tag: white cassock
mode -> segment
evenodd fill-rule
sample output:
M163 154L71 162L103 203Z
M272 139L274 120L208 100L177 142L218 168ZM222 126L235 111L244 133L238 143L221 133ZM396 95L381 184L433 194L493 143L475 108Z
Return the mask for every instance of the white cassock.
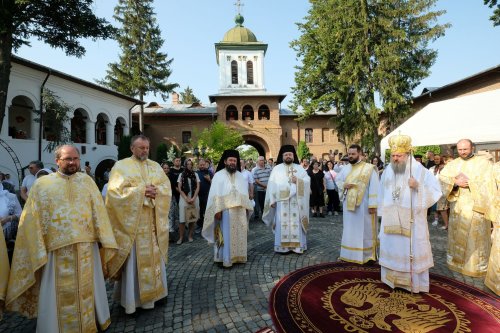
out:
M377 218L376 214L369 214L368 208L377 208L377 200L379 184L379 177L377 172L372 165L361 161L353 165L349 164L344 167L337 176L336 180L343 203L343 230L340 254L340 259L346 261L361 264L377 259ZM344 186L345 182L356 185L351 189L345 191ZM352 205L348 205L348 200L353 200ZM355 195L348 198L347 193ZM360 202L356 203L357 198Z
M303 253L307 248L307 230L309 222L310 178L306 171L298 164L290 164L280 163L273 168L267 185L263 217L263 221L269 226L272 226L275 236L274 251L283 253L291 251L298 253ZM292 174L297 177L297 183L295 184L290 181Z
M429 268L434 266L429 236L427 217L427 209L440 199L442 193L439 184L434 175L410 156L404 174L395 174L390 165L383 172L380 183L378 213L382 220L379 236L380 242L380 251L379 262L381 266L381 280L392 288L398 287L415 292L429 292ZM410 191L408 183L410 176L410 164L411 166L411 175L418 183L418 189ZM411 240L413 259L410 263L410 234ZM414 223L410 224L411 213L413 213Z
M214 244L214 262L222 262L224 267L229 267L236 263L245 263L247 260L247 238L248 228L247 211L252 211L253 207L248 195L248 180L238 171L232 174L223 169L215 173L212 180L208 198L203 227L202 235L210 244ZM222 219L217 221L214 217L217 212L222 212Z

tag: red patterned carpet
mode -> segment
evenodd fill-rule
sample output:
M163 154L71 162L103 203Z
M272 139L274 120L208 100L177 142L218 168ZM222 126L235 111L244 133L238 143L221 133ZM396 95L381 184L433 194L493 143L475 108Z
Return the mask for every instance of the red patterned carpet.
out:
M293 272L281 279L273 289L270 296L270 312L277 332L297 333L302 332L424 332L474 332L500 332L500 299L475 288L449 278L434 274L430 274L431 284L429 293L412 294L401 290L393 290L380 281L380 266L366 266L338 262L311 266Z

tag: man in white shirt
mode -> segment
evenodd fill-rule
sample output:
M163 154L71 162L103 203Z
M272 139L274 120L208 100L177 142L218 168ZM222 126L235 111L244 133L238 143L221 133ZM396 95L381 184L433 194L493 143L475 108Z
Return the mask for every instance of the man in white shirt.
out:
M20 192L21 198L25 201L26 201L28 197L29 191L31 188L36 179L35 174L40 170L44 168L44 166L43 162L39 161L31 161L28 166L28 169L30 173L29 175L25 176L22 183Z

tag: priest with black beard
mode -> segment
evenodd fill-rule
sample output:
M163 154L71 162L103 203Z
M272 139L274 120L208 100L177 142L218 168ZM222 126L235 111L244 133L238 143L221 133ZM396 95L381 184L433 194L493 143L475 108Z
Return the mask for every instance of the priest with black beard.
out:
M274 247L274 252L284 253L292 251L301 255L307 248L307 233L309 221L310 178L305 169L299 165L298 159L295 149L291 144L282 146L278 155L277 162L271 173L267 186L263 216L263 220L267 225L272 227L275 236Z
M253 211L253 206L249 198L247 180L241 173L239 152L236 150L225 150L220 160L215 174L212 180L207 202L207 206L203 226L202 235L210 244L214 244L214 261L220 263L225 267L230 267L235 263L245 263L247 260L247 233L248 229L247 216L247 211Z

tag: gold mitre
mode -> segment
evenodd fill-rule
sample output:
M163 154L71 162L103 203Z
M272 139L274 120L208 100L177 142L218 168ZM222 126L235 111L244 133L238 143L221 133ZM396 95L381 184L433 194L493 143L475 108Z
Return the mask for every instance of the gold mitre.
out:
M397 135L391 136L388 141L390 147L391 153L408 153L410 152L412 148L411 143L411 137L406 135L399 134Z

